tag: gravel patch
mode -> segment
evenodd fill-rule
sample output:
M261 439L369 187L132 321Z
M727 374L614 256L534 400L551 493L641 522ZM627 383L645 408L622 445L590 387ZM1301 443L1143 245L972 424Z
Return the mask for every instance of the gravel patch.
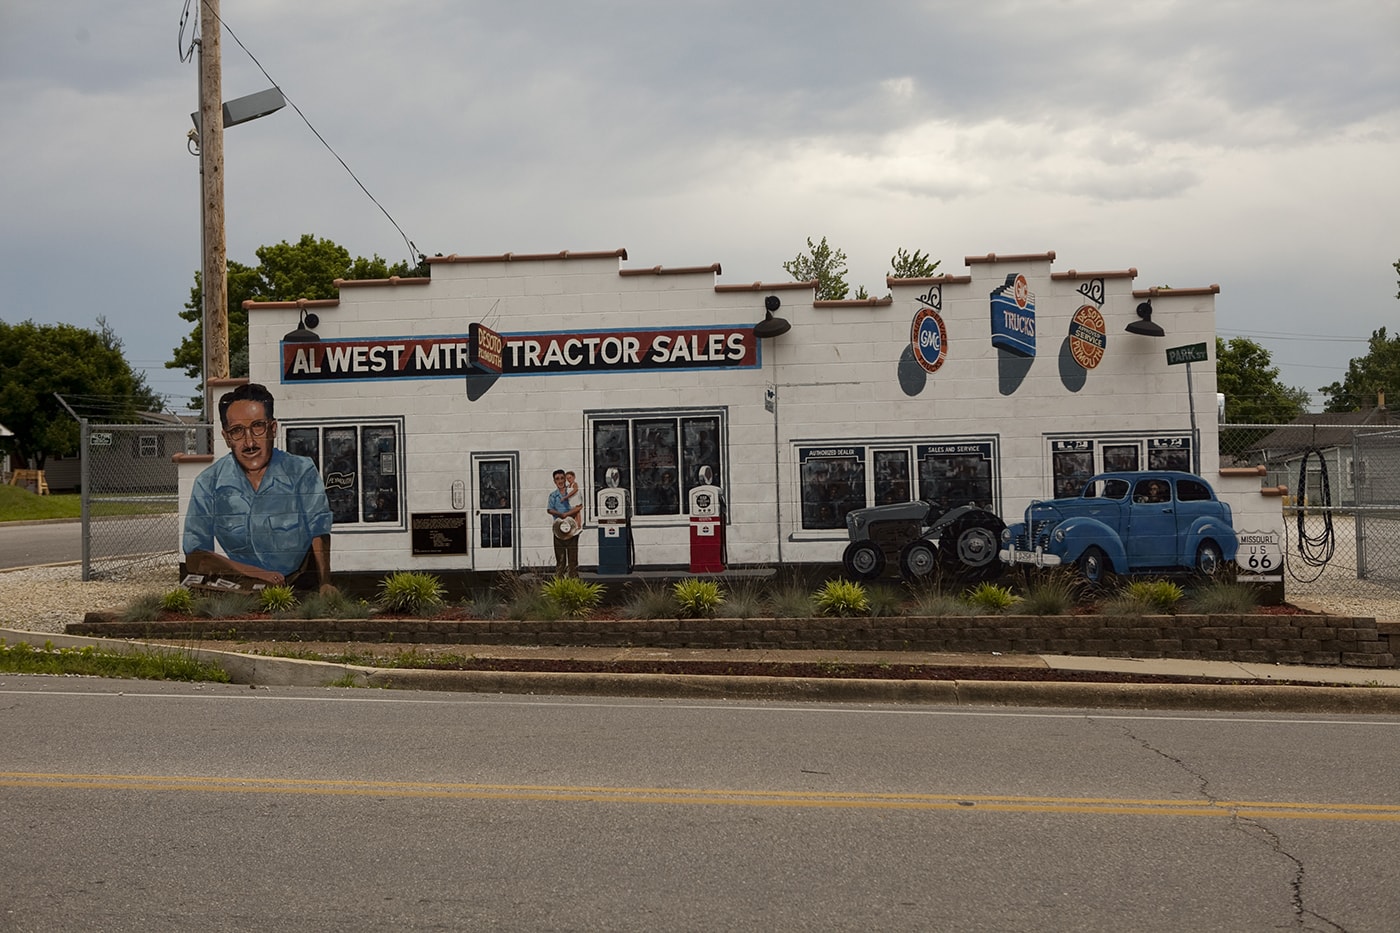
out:
M67 624L81 622L88 611L120 609L144 595L164 592L178 584L178 554L173 553L135 563L105 568L99 565L93 569L102 579L83 581L81 564L77 563L0 571L0 627L51 633L63 633Z

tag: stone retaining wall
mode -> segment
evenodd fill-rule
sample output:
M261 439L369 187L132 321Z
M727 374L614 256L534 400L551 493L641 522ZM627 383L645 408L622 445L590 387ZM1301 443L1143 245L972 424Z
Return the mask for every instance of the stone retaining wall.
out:
M1379 668L1394 668L1400 649L1400 623L1326 615L1004 616L760 619L697 619L512 621L435 621L378 617L364 620L184 620L125 624L109 613L90 613L84 623L67 625L67 633L120 638L251 641L273 640L391 642L414 644L695 647L702 648L786 649L1052 654L1147 658L1167 658Z

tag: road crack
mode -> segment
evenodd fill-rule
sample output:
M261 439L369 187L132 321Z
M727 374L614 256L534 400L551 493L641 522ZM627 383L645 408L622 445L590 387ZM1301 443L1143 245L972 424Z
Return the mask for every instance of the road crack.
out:
M1128 727L1120 723L1119 728L1126 737L1148 751L1170 762L1194 780L1200 797L1211 807L1218 807L1230 814L1232 826L1253 842L1260 842L1272 853L1286 860L1292 866L1292 877L1290 883L1290 903L1296 929L1318 933L1347 933L1346 928L1308 908L1305 901L1305 884L1306 871L1303 861L1286 849L1280 836L1257 819L1241 816L1235 806L1222 800L1212 791L1209 777L1194 768L1181 758L1155 746L1151 742L1136 734ZM1324 924L1326 928L1314 926L1313 921Z

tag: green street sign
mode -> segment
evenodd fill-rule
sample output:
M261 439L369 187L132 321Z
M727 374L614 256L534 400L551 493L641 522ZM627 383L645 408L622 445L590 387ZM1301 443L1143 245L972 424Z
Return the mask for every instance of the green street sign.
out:
M1208 360L1207 349L1207 343L1200 343L1166 349L1167 364L1171 365L1194 362L1204 362Z

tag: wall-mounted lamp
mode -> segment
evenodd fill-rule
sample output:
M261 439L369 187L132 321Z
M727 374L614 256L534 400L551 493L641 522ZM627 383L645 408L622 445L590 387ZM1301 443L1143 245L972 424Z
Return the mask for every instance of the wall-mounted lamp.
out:
M781 305L780 299L775 295L770 295L765 298L766 315L764 320L754 326L754 335L761 339L776 337L790 330L791 324L785 319L773 316Z
M1164 337L1165 333L1161 326L1151 320L1152 311L1151 300L1138 304L1136 311L1140 320L1129 323L1125 328L1126 332L1153 337Z
M312 330L319 325L319 317L313 312L307 312L303 307L300 311L300 322L298 328L284 336L283 341L290 343L300 343L319 342L321 338Z

